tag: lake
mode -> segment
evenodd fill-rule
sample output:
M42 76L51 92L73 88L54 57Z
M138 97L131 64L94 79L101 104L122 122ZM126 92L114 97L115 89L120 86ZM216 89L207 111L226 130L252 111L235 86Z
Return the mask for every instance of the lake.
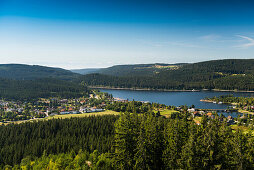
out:
M238 96L250 97L250 96L254 97L254 93L244 92L219 92L211 91L189 92L174 92L152 91L144 91L124 90L100 89L101 90L99 91L106 92L113 95L113 97L124 99L139 101L143 101L154 102L163 104L176 106L185 105L190 106L194 104L196 108L209 109L226 109L230 105L222 104L218 104L201 102L200 100L206 98L204 97L209 97L225 95L233 94L235 96L240 97ZM233 113L233 117L237 117L237 113ZM227 116L227 112L223 115Z

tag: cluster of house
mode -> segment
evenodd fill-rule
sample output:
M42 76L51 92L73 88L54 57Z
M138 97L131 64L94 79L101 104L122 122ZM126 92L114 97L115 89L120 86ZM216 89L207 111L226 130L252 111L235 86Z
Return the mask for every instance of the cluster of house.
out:
M204 115L205 115L209 118L214 119L215 117L215 115L211 112L210 111L206 112L202 110L201 111L197 111L195 108L191 108L191 109L186 110L193 115L192 116L195 118L196 117L200 117ZM235 124L237 121L230 115L226 117L227 123L230 125ZM242 119L246 117L244 115L243 114L240 118ZM221 120L222 122L225 118L223 119L222 117ZM197 122L197 124L200 124L200 122Z
M13 112L22 113L24 110L24 105L22 104L11 101L5 101L1 100L0 103L0 109L4 111L5 112Z
M119 102L128 102L128 100L123 99L114 97L113 100Z
M90 107L81 106L79 110L79 112L84 113L98 112L104 111L104 109L95 107L89 108Z
M104 111L105 109L94 107L90 107L82 106L76 109L70 108L68 110L64 109L60 110L59 114L63 115L66 114L76 114L85 113L100 112ZM47 112L48 116L50 112L51 113L50 116L55 115L57 114L53 112L55 111L51 109L48 109Z
M12 112L17 114L18 115L22 115L25 109L26 111L26 105L29 105L29 111L38 115L45 115L42 117L49 116L59 114L75 114L84 113L99 112L104 111L103 107L107 105L103 102L95 107L96 106L92 107L89 105L89 98L75 99L62 99L54 98L48 99L42 98L37 101L37 102L33 103L21 102L8 101L0 100L0 109L3 113L6 112ZM95 96L90 96L93 97L97 97Z
M126 103L131 102L127 99L128 100L124 99L123 99L115 97L114 96L113 101ZM149 101L138 101L144 103L149 103Z
M67 107L63 105L56 108L55 109L51 108L47 108L46 115L49 116L56 115L56 110L58 110L58 113L62 115L67 114L77 114L84 113L101 112L103 111L106 110L101 108L102 107L106 104L102 104L101 103L100 108L97 108L96 106L92 107L86 106L88 105L83 105L86 101L83 100L79 102L81 105L82 106L69 106L67 109Z

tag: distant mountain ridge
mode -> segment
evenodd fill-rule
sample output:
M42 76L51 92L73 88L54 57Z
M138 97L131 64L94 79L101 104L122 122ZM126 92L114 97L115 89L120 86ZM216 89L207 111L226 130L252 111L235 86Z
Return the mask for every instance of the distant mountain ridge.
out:
M153 73L157 73L165 69L170 69L168 70L177 69L181 66L187 64L187 63L168 64L162 63L155 63L153 64L136 64L120 65L116 65L106 68L94 68L80 69L76 69L70 70L70 71L84 75L95 73L103 74L107 75L122 76L129 76L138 75L142 76L147 75L152 75Z
M0 64L0 78L6 78L20 80L29 80L43 78L55 78L65 80L69 80L75 78L79 76L79 74L71 72L71 71L60 68L56 68L43 66L36 65L16 64Z
M124 65L117 65L110 67L101 69L96 72L97 73L108 75L117 76L151 76L160 72L164 70L171 70L178 69L182 66L187 64L186 63L170 64L160 63L157 63L153 64L142 64Z
M49 78L65 80L80 84L81 82L86 85L91 86L101 86L127 88L161 89L179 90L206 89L240 90L254 90L254 59L227 59L225 60L215 60L189 64L185 63L173 64L165 64L161 63L149 64L118 65L107 68L97 69L83 69L79 70L79 73L73 73L72 71L59 68L55 68L35 65L13 64L0 64L0 78L3 78L19 80L29 80ZM85 71L83 76L80 71Z

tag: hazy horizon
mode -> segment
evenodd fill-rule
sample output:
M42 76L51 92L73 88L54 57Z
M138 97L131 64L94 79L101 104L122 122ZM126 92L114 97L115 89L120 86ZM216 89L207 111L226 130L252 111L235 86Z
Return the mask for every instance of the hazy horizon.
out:
M119 65L134 65L145 64L143 65L150 64L191 64L196 63L210 61L214 61L212 60L203 60L205 61L190 62L186 63L188 62L182 63L184 62L170 63L162 63L158 62L150 63L127 63L119 64L111 65L104 67L91 67L75 68L67 68L55 66L46 65L36 64L19 63L0 63L0 65L5 64L15 64L32 65L30 66L34 65L43 66L45 67L60 68L68 70L74 70L91 69L99 69L111 67ZM240 59L238 58L229 58L223 59L223 58L221 59L217 59L215 60L219 60L236 59ZM246 60L250 59L254 59L252 58L243 58L241 59L246 59Z
M190 63L210 60L223 59L252 59L254 51L254 11L252 7L254 3L246 0L207 0L209 1L195 0L191 1L185 0L181 0L177 1L173 0L146 0L148 1L140 0L119 1L113 0L106 1L98 0L92 1L82 0L57 0L53 1L47 0L0 0L0 55L1 63L19 63L63 68L68 69L99 68L103 68L115 65L130 64L161 63Z

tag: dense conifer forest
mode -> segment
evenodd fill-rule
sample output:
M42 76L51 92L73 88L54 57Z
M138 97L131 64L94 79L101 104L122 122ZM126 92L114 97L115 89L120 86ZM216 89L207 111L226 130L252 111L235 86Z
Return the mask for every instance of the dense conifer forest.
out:
M174 67L162 67L151 73L146 69L153 69L149 67L141 69L137 69L137 67L132 66L121 66L123 67L122 71L119 67L116 71L107 72L99 74L99 73L90 74L83 76L83 82L91 86L105 86L109 87L132 88L166 89L177 90L207 89L242 90L254 90L254 60L235 60L231 59L229 60L219 60L203 62L191 64L178 65ZM126 72L130 74L121 73Z
M188 112L182 112L170 118L162 117L149 111L143 114L131 113L122 113L120 117L116 116L102 116L77 119L53 120L34 123L26 123L19 125L0 126L1 142L1 161L2 167L8 168L32 168L47 169L51 168L70 169L254 169L254 137L248 133L243 133L238 130L234 131L228 126L226 121L221 121L221 117L217 115L213 120L204 115L200 125L195 124Z
M59 119L55 119L44 121L33 122L18 124L12 124L5 126L0 126L0 165L14 165L20 163L21 159L29 156L33 158L40 157L44 154L54 154L72 152L77 153L81 149L91 154L95 149L100 153L105 153L110 151L112 145L114 132L114 122L117 120L118 116L106 116L100 116L83 118Z
M128 114L122 115L115 125L115 130L114 161L113 166L117 169L218 169L252 169L254 166L254 145L253 147L254 138L249 134L244 134L240 131L232 132L231 128L224 122L219 121L220 117L218 116L214 119L209 119L204 116L199 126L189 119L188 114L182 113L175 117L170 119L166 119L162 117L158 117L151 113L148 113L142 116L138 116L137 114Z

